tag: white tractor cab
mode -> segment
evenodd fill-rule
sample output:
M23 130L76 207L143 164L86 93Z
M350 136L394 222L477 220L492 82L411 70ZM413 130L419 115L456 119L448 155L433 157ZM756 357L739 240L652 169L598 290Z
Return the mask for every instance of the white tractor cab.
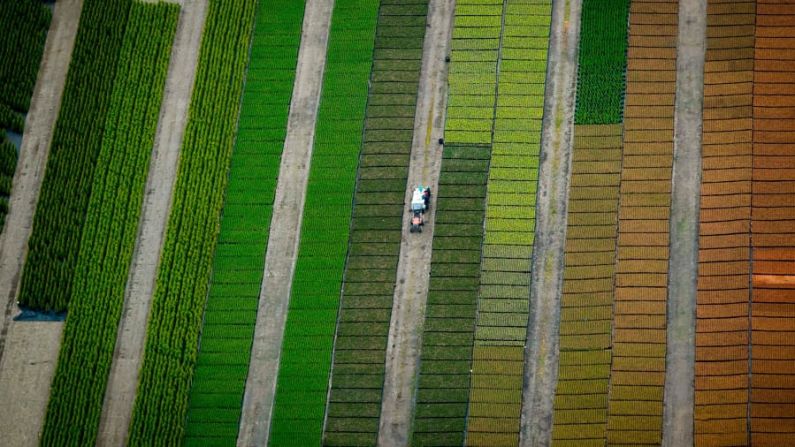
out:
M422 232L422 227L424 224L424 220L423 216L425 211L428 209L430 202L431 191L429 187L424 187L420 184L413 192L411 203L412 217L410 223L410 233Z

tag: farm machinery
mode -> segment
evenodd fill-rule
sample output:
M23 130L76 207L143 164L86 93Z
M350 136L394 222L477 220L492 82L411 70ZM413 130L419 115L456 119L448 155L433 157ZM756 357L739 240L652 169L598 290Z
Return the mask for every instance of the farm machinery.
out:
M412 212L412 217L410 221L410 233L421 232L424 224L424 214L427 210L430 203L431 191L429 187L424 187L420 185L413 191L410 209Z

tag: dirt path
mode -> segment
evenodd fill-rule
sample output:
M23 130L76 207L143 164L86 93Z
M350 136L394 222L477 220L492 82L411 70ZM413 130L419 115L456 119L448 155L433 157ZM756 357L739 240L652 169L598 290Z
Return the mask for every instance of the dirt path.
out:
M32 222L47 160L77 31L83 0L64 0L56 3L29 112L14 180L9 213L7 217L4 231L0 237L0 307L3 313L0 323L0 425L4 445L17 446L37 445L49 394L49 387L57 360L63 324L59 322L15 322L10 319L19 311L16 305L16 297L22 266L27 253L27 244L32 228Z
M276 191L257 318L238 438L238 446L266 446L268 442L281 349L300 237L307 184L314 140L315 125L323 79L330 25L334 2L326 0L307 0L287 130Z
M560 310L563 279L568 197L568 184L571 170L579 29L581 0L554 2L549 51L549 70L547 76L542 148L536 211L536 227L530 296L530 317L528 323L528 337L525 350L525 366L520 433L520 446L547 446L551 444L552 415L558 371Z
M449 53L454 14L455 0L430 0L428 8L428 25L424 42L423 56L407 185L401 244L386 355L385 376L378 440L378 446L399 446L408 444L414 406L417 376L421 351L423 326L429 281L436 197L433 195L422 234L410 234L408 223L410 216L409 207L414 187L421 184L430 186L433 193L437 191L442 154L438 140L443 137L447 96L447 64L444 59Z
M706 39L706 0L679 2L679 32L678 36L673 175L670 226L670 250L668 284L666 369L664 395L663 432L663 446L678 446L693 445L696 300L697 292L699 216L701 176L701 150L704 74Z
M172 199L172 195L179 159L179 152L184 134L195 75L208 0L186 0L181 11L166 82L165 90L146 188L145 198L139 223L138 236L125 294L124 310L119 326L116 345L103 406L97 445L104 446L122 446L127 438L131 414L137 388L140 365L142 361L148 315L155 286L156 274Z

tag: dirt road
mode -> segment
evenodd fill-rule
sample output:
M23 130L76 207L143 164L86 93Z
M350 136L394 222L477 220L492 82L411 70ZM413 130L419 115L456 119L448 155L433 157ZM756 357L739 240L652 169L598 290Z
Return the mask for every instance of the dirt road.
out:
M10 319L18 313L16 298L22 268L27 252L27 245L57 117L77 31L83 0L64 0L56 3L26 123L5 228L0 238L0 308L3 314L0 322L0 426L4 445L17 446L38 445L38 438L48 401L50 385L58 355L63 324L59 322L15 322Z
M447 96L447 64L444 59L449 53L455 5L454 0L430 0L428 8L428 26L424 42L423 57L407 185L401 244L386 355L385 378L378 441L379 446L399 446L408 444L416 392L416 383L421 351L424 316L428 291L435 209L433 196L422 234L410 234L408 224L410 217L409 207L413 190L418 185L427 185L437 192L442 153L438 140L443 137Z
M334 2L326 0L308 0L306 4L294 85L275 197L254 337L238 438L238 446L266 446L268 442L281 348L298 248L310 165L314 140L315 125L323 79L329 31Z
M581 0L554 2L549 51L549 67L547 76L541 160L536 210L536 227L530 296L530 317L528 321L528 336L525 351L525 365L520 434L520 446L547 446L551 444L552 413L558 374L560 307L563 279L568 195L573 137L575 98Z
M123 314L119 326L115 350L103 405L97 445L102 446L122 446L127 438L143 353L148 315L155 286L156 274L168 219L179 160L179 151L182 144L193 86L207 7L207 0L185 0L181 10L167 77L164 95L139 224L138 235L127 285Z
M674 123L674 148L670 227L670 250L668 284L666 369L664 395L663 432L663 446L676 446L693 445L696 301L697 293L699 217L701 177L701 148L706 36L706 0L679 3L679 28L677 55L676 97Z

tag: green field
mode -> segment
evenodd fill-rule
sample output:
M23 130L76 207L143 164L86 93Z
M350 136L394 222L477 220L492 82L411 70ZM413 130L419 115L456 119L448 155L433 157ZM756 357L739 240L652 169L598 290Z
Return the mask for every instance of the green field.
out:
M66 321L59 359L54 378L42 438L42 445L93 445L96 441L106 384L115 347L118 322L121 317L129 269L131 263L152 149L179 10L179 6L169 3L145 3L133 2L119 58L122 62L117 70L103 135L76 268L69 313Z
M481 249L490 148L482 146L452 146L448 144L444 150L437 194L434 235L429 288L422 339L422 348L412 441L413 446L463 446L469 393L472 349L480 276Z
M318 116L298 253L283 341L271 429L270 446L299 446L320 445L327 398L332 349L352 212L352 201L361 146L377 14L377 2L362 3L354 0L336 0L333 12L323 86Z
M275 190L287 125L304 10L304 1L296 1L269 7L265 2L258 2L250 57L241 109L236 142L232 155L227 187L201 335L199 351L191 387L187 420L185 445L234 445L237 435L256 319Z
M199 336L208 290L213 257L220 225L221 211L237 124L255 13L255 0L210 0L202 40L192 100L184 139L180 152L180 161L169 220L149 320L141 375L131 423L129 444L137 446L180 444L184 436L191 381L196 364Z
M427 0L382 0L378 20L362 150L355 196L349 248L333 361L331 389L323 443L333 446L375 445L378 430L384 375L384 366L402 229L409 160L412 144L416 101L426 24Z
M102 142L129 11L132 0L85 0L62 100L60 112L55 127L46 169L37 206L18 298L20 305L43 310L65 311L70 299L81 239L94 178L95 169Z

